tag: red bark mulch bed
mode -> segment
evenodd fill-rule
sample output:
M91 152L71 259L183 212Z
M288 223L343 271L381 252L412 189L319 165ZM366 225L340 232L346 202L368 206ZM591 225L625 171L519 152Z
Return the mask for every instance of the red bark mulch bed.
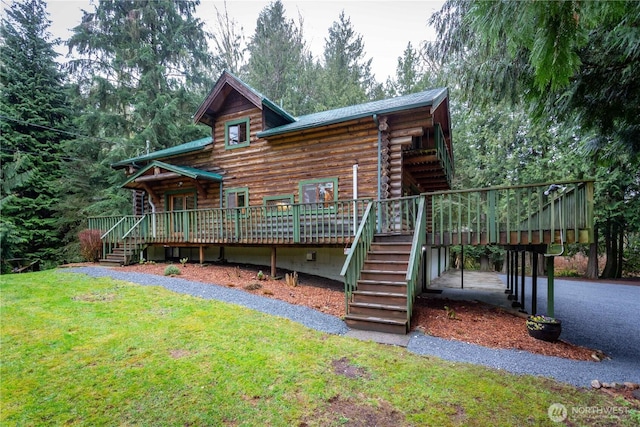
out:
M493 306L484 303L471 301L458 301L435 298L418 298L414 306L415 311L412 328L434 336L467 342L493 348L517 349L539 354L579 360L587 360L594 361L593 355L604 356L595 350L573 345L561 340L551 343L531 338L526 331L525 319ZM287 285L284 280L257 280L257 274L260 268L256 266L222 265L174 264L182 270L179 277L184 279L236 288L259 295L278 299L292 303L307 306L331 315L342 317L345 311L345 303L343 283L311 275L299 274L299 285L295 287ZM149 263L121 267L131 271L159 275L163 275L167 264L161 263L155 264ZM268 274L268 269L264 268L263 273Z

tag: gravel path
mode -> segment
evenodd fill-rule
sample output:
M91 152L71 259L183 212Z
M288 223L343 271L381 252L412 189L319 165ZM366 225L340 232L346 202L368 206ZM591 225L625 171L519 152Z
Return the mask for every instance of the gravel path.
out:
M110 277L116 279L144 285L161 286L172 291L206 299L212 299L243 306L264 313L289 319L310 328L333 334L345 334L349 329L341 319L304 306L296 305L286 302L256 295L236 289L190 281L184 279L132 272L123 271L116 269L93 267L66 268L64 271L74 272L86 274L92 277Z
M539 355L517 350L493 349L471 344L429 336L414 332L410 334L407 349L415 354L436 356L447 360L477 364L504 370L518 374L530 374L548 377L577 386L588 386L593 378L605 382L640 382L640 326L637 307L640 300L640 287L556 280L556 315L563 320L563 337L574 343L600 349L611 355L612 359L597 363L578 361ZM255 295L239 290L174 278L94 267L80 267L63 270L90 275L94 277L110 277L143 285L158 285L179 293L241 305L265 313L286 318L322 332L343 335L350 330L341 319L317 311L310 308ZM543 313L544 305L540 303L545 296L546 282L539 279L539 311ZM584 322L585 319L598 319L598 322Z

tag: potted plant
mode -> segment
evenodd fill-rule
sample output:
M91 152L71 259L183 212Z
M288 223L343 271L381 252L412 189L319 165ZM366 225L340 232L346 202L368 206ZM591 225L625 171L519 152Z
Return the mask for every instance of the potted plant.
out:
M561 320L552 317L541 315L535 315L527 317L526 325L529 335L534 338L550 342L555 342L559 337L561 333Z

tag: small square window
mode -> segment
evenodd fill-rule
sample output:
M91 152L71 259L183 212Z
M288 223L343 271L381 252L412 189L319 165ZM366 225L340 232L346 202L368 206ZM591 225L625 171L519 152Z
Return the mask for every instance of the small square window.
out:
M225 147L228 149L243 147L248 146L250 141L249 128L249 118L231 121L225 123Z
M294 196L292 195L284 195L280 196L268 196L264 198L264 205L269 208L267 211L267 215L275 215L290 214L293 202Z

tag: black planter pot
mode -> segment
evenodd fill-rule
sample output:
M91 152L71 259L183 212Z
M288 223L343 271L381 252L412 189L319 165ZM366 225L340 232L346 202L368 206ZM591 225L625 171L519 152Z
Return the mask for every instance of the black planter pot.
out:
M554 319L544 319L540 320L536 319L531 315L526 322L527 329L530 336L537 339L549 342L555 342L561 334L562 329L560 320Z

